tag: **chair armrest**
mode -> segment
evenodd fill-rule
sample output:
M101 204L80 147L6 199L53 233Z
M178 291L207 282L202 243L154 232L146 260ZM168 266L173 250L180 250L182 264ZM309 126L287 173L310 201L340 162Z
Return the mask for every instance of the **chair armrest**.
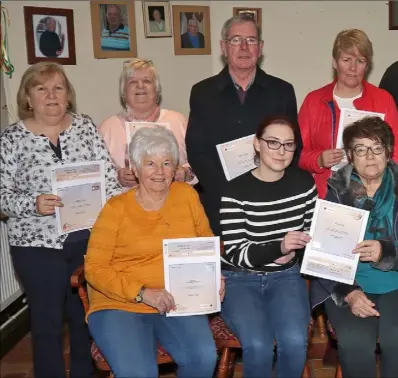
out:
M84 286L86 281L84 271L84 265L82 264L74 271L71 277L71 286L75 288L85 287Z
M71 277L71 286L76 289L78 290L78 294L81 300L86 316L89 310L89 299L87 290L86 285L86 281L84 271L84 264L82 264L75 270Z

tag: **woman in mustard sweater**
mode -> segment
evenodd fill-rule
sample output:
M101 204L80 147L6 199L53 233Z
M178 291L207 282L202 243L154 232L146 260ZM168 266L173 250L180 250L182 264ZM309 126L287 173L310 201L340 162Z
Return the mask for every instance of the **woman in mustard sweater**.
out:
M172 238L207 237L213 235L197 194L189 184L172 181L178 164L179 149L175 138L169 130L162 128L142 128L136 132L131 142L129 152L135 174L139 181L139 185L127 192L108 201L92 229L85 265L86 278L91 288L88 321L90 331L116 377L157 377L156 347L157 341L169 352L178 366L178 377L213 377L216 362L216 350L207 316L166 317L165 313L173 309L175 305L173 297L164 288L162 240ZM220 293L223 298L223 282Z

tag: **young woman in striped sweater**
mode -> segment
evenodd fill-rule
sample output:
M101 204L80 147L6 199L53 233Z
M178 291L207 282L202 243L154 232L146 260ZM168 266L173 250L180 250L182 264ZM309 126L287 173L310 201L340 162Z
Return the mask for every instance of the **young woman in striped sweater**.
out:
M300 378L305 364L307 344L307 329L310 318L310 307L305 281L300 274L299 261L302 250L310 239L306 232L309 230L317 193L312 174L290 165L296 148L294 136L295 126L285 117L276 117L264 121L258 128L254 141L254 146L256 153L257 168L231 181L228 185L222 198L220 214L222 234L225 250L222 259L223 273L226 279L226 295L222 310L222 315L228 325L240 340L243 350L243 369L245 377L271 377L274 347L272 341L277 340L277 360L276 365L277 377Z

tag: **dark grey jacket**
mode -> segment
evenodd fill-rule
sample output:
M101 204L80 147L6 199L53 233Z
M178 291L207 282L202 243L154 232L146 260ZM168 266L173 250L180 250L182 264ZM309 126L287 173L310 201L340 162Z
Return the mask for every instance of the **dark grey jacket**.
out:
M379 240L382 246L382 257L378 263L372 263L373 268L385 271L395 270L398 271L398 176L398 165L390 161L387 166L393 173L395 189L395 202L393 216L393 232L392 239ZM362 289L355 283L350 285L324 279L313 279L311 282L310 293L312 309L327 300L331 296L338 307L345 306L344 298L351 292L356 289ZM353 206L353 201L355 197L353 189L350 185L350 179L353 168L351 164L347 164L328 180L328 191L325 199L329 201L351 206Z

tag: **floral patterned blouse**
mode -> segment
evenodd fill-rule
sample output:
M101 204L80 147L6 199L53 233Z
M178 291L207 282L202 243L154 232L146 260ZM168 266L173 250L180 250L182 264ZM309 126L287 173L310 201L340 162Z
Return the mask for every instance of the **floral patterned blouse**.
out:
M37 213L36 206L36 197L41 194L51 194L52 190L50 166L55 164L85 161L103 160L105 164L105 178L107 198L120 193L121 189L117 179L117 174L105 144L90 117L85 115L71 114L73 118L71 126L59 135L59 145L61 150L62 160L58 158L52 148L48 137L36 135L27 129L22 120L7 127L0 137L0 210L9 216L8 224L9 242L11 246L31 246L61 249L68 235L58 236L56 226L55 215L43 216Z

